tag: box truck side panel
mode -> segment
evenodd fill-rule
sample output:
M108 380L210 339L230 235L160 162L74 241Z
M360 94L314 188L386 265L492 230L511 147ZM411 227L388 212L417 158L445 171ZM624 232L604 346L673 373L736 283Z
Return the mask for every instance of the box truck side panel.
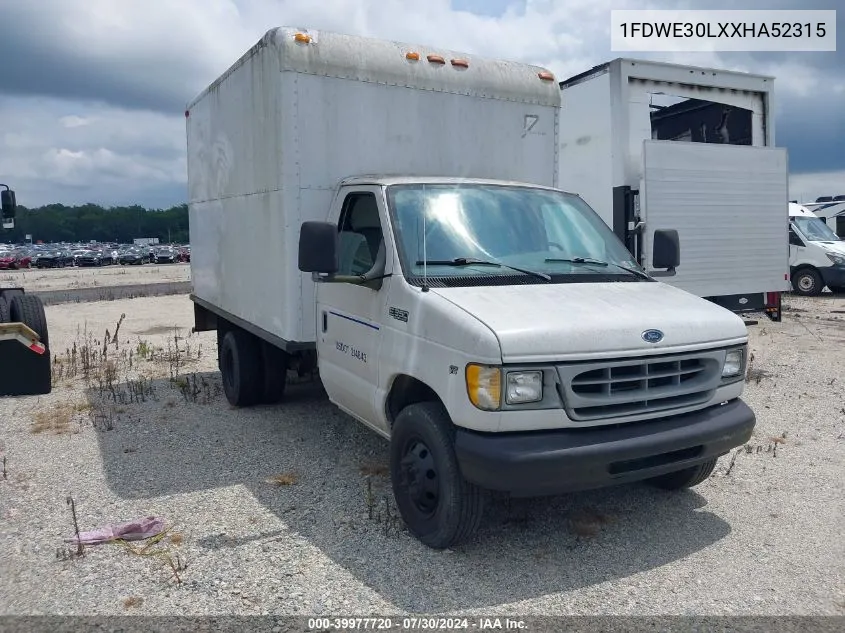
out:
M285 226L298 226L298 208L287 204L282 185L295 160L297 138L281 133L281 102L279 57L267 46L263 44L255 47L188 109L187 124L188 141L189 213L191 231L193 292L197 297L286 340L295 333L284 314L291 290L284 281L298 278L298 270L289 266L290 259L280 246L285 243Z
M557 182L557 130L561 94L555 81L541 77L542 68L462 55L454 52L309 30L307 37L296 38L296 29L280 28L269 31L256 46L189 106L188 124L190 211L194 290L196 297L287 342L311 344L315 341L314 291L312 279L298 270L299 227L302 221L327 219L336 186L346 177L373 175L492 177L554 186ZM407 52L417 53L418 59L407 59Z
M788 271L788 247L784 235L788 220L787 185L784 175L787 169L786 151L781 148L755 148L726 145L683 143L668 141L644 141L645 171L641 196L648 213L643 251L645 261L650 261L650 243L655 230L678 228L682 255L677 275L666 280L698 296L711 297L724 295L727 279L737 294L789 289L784 276Z
M614 157L614 144L611 103L611 74L604 73L565 88L562 94L561 119L560 124L559 187L580 195L602 218L608 226L613 227L612 164Z

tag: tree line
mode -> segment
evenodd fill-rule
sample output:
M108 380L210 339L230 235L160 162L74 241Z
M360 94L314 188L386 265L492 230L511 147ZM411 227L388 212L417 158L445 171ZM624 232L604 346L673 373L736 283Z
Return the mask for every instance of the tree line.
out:
M140 206L114 207L106 208L91 203L77 206L68 206L61 204L52 204L32 209L18 205L14 229L0 232L0 242L26 243L26 235L31 235L33 243L40 241L45 243L58 242L87 242L91 240L103 242L132 243L134 238L158 238L161 243L189 243L188 222L188 205L184 204L164 209L150 209Z

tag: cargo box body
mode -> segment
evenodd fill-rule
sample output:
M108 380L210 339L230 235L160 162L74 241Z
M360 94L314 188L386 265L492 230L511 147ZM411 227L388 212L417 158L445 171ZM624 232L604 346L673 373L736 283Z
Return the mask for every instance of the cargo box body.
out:
M543 69L416 46L329 33L277 28L270 32L191 104L186 110L191 258L194 297L219 312L245 321L285 347L309 346L315 341L314 287L310 276L297 270L299 227L304 220L326 220L337 185L343 178L375 174L495 178L554 186L557 179L557 131L561 92L556 82L540 75Z
M647 266L654 230L678 229L682 255L676 275L661 281L742 311L743 306L761 308L764 294L788 290L788 170L786 149L775 147L772 78L743 73L629 59L617 59L562 82L559 187L581 194Z

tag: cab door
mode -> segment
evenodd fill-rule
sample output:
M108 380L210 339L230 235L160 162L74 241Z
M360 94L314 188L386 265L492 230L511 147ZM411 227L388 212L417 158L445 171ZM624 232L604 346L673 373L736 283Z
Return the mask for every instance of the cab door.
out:
M379 418L374 409L375 394L379 377L378 358L382 337L381 315L385 313L386 298L389 290L389 277L362 285L338 282L317 283L316 287L317 305L317 350L319 358L321 380L331 401L343 410L370 424ZM357 187L342 188L335 202L340 210L331 215L338 218L338 275L364 275L375 266L380 249L386 249L383 195L379 187ZM384 275L389 272L391 257L385 252L386 269Z

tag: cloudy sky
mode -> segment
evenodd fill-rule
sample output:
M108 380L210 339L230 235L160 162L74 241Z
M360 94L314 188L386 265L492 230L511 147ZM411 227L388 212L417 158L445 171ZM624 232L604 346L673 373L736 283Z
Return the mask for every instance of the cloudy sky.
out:
M842 32L844 0L600 0L247 0L1 0L0 11L0 179L16 189L20 204L31 207L54 202L73 204L91 201L107 205L132 204L161 208L186 201L184 106L272 27L286 25L343 32L434 46L548 66L561 79L623 54L610 51L610 9L639 8L794 8L839 9L837 31ZM845 193L845 54L840 34L837 53L639 54L635 56L775 75L777 142L789 150L791 198L810 199L820 195Z

